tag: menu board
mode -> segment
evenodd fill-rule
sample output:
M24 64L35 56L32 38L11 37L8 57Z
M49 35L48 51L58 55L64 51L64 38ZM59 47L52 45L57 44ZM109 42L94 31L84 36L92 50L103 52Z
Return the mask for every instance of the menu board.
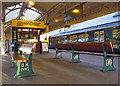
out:
M12 34L12 43L18 42L17 41L18 37L17 39L18 36L18 32L17 29L13 29Z

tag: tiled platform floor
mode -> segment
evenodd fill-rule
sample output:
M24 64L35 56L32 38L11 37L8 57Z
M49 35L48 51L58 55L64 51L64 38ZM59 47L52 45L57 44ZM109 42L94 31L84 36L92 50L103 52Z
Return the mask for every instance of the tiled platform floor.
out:
M27 77L23 78L15 79L12 77L14 76L16 72L16 68L12 68L10 60L11 57L9 56L0 56L0 61L2 61L2 73L1 71L2 77L2 83L5 84L117 84L118 82L118 60L116 57L114 60L115 66L117 69L116 71L103 72L99 71L102 69L103 63L103 57L98 56L84 55L80 55L81 59L82 62L78 63L70 63L71 59L71 53L63 53L63 58L61 59L53 59L55 56L55 50L50 50L48 54L34 55L33 56L33 69L36 75L36 76L31 77Z

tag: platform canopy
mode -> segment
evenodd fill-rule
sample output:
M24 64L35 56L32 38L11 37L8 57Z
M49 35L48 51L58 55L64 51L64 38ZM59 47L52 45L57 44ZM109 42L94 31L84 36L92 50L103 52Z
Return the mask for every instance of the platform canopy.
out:
M7 16L11 13L11 12L16 11L16 14L12 16L14 20L15 19L23 19L22 17L23 15L28 17L28 20L39 21L45 22L46 25L49 25L49 31L51 31L65 27L65 25L71 25L82 22L88 20L98 17L115 12L119 11L118 6L119 8L119 3L117 2L34 2L36 3L32 6L28 5L29 3L28 1L24 2L12 2L8 1L10 2L2 2L2 6L4 12L5 11L5 13L3 12L2 18L5 19L7 19ZM9 19L9 21L6 21L5 24L5 30L9 29L11 25L11 20ZM77 13L73 12L74 9L79 9L79 12ZM8 17L9 18L11 18L12 17ZM28 12L29 10L29 14ZM27 18L26 19L27 21Z

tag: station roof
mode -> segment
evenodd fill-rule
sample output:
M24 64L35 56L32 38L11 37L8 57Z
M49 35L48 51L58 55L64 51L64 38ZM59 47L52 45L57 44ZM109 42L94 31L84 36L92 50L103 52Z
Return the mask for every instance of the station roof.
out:
M20 7L16 8L10 9L10 12L9 13L13 11L14 10L19 9L18 15L17 15L16 19L20 19L23 14L26 10L27 9L33 10L34 11L38 13L39 15L33 20L38 21L42 21L49 25L49 31L51 31L62 28L67 24L68 25L72 25L78 23L95 18L108 14L115 12L117 12L119 10L118 7L118 2L35 2L35 5L33 6L35 9L31 9L33 8L28 6L28 2L2 2L3 10L4 12L7 8L9 10L8 8L12 6L20 5ZM73 14L71 14L71 10L75 8L79 8L80 10L80 11L79 15ZM10 28L6 26L9 26L11 23L11 21L9 21L5 23L6 30ZM3 12L3 18L5 18L6 14L7 16L7 12L5 15ZM59 19L59 22L56 22L53 20L58 19ZM36 8L38 10L35 10ZM22 4L19 3L24 3Z

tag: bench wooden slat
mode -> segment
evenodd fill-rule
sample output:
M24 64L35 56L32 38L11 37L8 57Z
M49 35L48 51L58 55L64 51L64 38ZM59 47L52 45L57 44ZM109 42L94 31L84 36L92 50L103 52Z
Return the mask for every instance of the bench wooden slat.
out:
M13 60L14 60L15 63L20 62L27 62L28 60L28 58L24 57L16 51L12 52L10 52L11 55Z
M76 53L81 54L94 55L100 56L104 56L104 54L103 53L99 53L89 52L85 52L77 51L73 51ZM120 57L120 55L116 54L107 54L108 57Z
M60 44L56 44L57 49L66 50L71 50L72 48L71 49L71 44L73 45L74 50L79 51L83 51L96 52L103 52L103 48L102 44L105 44L106 50L106 52L113 52L113 51L112 43L110 42L97 42L99 43L95 42L97 43L93 42L88 42L90 43L86 42L88 43L70 43L62 44L58 43Z
M72 53L72 51L70 50L59 50L57 51L64 52L68 52Z
M56 44L57 48L60 49L67 50L71 50L71 44L73 43L70 43L66 44Z
M95 43L89 42L91 43L73 43L73 46L74 50L79 51L84 51L97 52L103 52L103 45L102 47L103 42ZM113 50L111 42L104 42L106 49L107 52L113 52Z

